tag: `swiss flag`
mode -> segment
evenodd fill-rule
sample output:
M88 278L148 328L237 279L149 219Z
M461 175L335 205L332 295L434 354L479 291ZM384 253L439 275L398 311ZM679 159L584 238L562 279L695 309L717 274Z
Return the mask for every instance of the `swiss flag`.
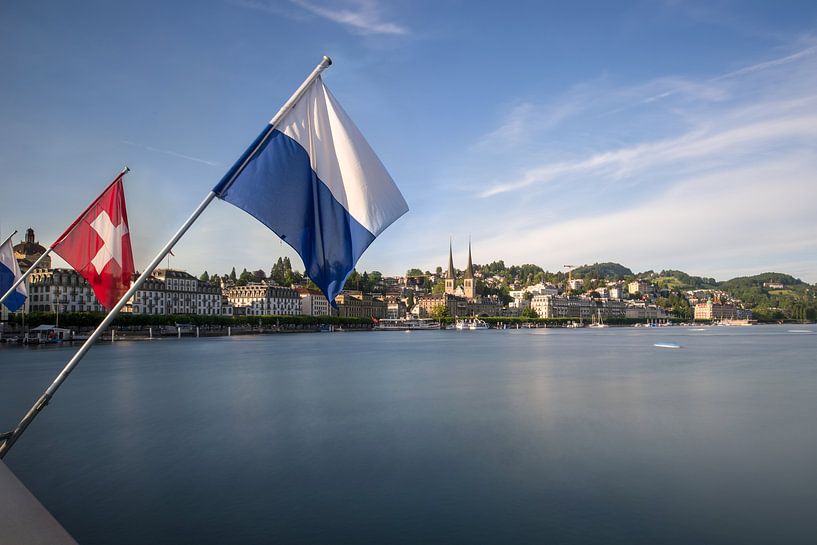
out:
M129 288L134 271L134 267L122 180L124 173L118 176L53 245L53 251L66 261L89 282L97 298L106 309L111 309Z

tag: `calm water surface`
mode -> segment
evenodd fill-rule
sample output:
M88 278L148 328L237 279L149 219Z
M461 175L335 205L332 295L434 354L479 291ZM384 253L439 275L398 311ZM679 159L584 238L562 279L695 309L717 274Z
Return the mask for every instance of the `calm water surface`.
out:
M558 330L304 334L120 343L96 346L5 459L7 463L82 544L439 543L814 544L817 537L817 331L814 326L759 326L750 328ZM0 427L11 429L71 354L69 347L38 349L0 346ZM681 350L655 348L656 341L681 344Z

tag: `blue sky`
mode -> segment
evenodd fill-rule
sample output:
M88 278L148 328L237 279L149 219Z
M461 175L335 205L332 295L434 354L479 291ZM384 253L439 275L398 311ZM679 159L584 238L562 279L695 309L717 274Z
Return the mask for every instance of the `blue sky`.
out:
M207 2L6 2L0 9L0 175L1 232L34 226L42 243L50 243L125 164L132 167L125 184L137 267L143 268L324 54L335 60L324 79L387 166L412 209L373 243L358 267L396 275L415 265L429 270L446 262L448 236L453 236L457 265L464 265L468 236L472 236L475 262L536 263L555 271L565 264L616 260L636 270L674 268L721 279L775 269L817 282L817 3L809 2L539 2L406 2L295 0L232 0ZM228 272L230 267L268 270L279 256L296 254L253 218L223 202L215 202L176 248L170 265L192 271Z

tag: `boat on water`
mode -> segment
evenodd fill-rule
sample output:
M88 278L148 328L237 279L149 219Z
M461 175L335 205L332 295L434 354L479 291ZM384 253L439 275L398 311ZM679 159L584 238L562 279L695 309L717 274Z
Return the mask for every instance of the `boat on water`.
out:
M596 316L593 317L593 320L589 327L594 328L605 328L610 327L604 323L602 318L600 309L599 309Z
M682 348L682 346L676 343L664 342L660 342L662 343L654 343L654 347L660 348L673 349L678 349Z
M395 319L379 319L372 329L382 331L403 331L426 330L437 330L441 329L440 323L431 319L409 318L399 318Z
M458 330L485 330L489 329L489 325L483 320L476 318L472 319L466 320L457 320L455 327Z

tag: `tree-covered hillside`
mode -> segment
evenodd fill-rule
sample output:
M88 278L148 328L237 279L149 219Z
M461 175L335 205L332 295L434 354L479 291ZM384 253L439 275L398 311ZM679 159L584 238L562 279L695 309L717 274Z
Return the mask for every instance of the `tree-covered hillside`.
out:
M612 280L621 279L634 276L632 270L618 263L608 262L603 263L595 263L592 265L583 265L572 270L572 277L586 279L601 279Z

